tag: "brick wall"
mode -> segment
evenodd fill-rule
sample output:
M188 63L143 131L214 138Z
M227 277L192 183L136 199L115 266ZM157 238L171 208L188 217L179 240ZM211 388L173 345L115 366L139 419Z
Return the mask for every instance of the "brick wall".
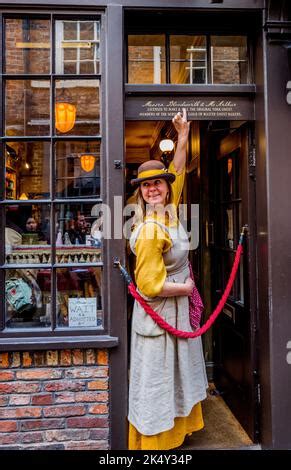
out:
M0 353L0 449L60 449L73 450L108 449L109 422L108 409L109 394L108 385L108 351L88 349L84 350L76 349L74 350Z

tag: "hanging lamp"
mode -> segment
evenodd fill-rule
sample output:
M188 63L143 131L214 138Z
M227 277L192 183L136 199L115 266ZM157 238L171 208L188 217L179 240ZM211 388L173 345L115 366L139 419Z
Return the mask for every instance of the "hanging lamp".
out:
M70 131L74 127L75 123L76 115L76 106L73 104L68 92L66 93L63 88L61 93L56 102L55 107L55 126L58 131L62 133L66 133Z
M90 153L89 147L87 141L87 145L86 152L80 155L80 162L82 170L83 170L86 172L90 172L94 169L96 157L93 153Z

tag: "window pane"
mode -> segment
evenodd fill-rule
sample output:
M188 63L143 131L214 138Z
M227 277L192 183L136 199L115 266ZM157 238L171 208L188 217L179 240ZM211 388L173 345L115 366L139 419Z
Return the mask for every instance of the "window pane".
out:
M35 270L37 269L8 269L5 274L6 319L6 326L9 328L15 328L48 327L51 322L51 293L50 286L51 270L47 269ZM48 282L44 282L42 277L45 271Z
M98 204L86 203L65 203L56 205L56 241L57 263L95 263L101 261L102 228L100 216L98 209Z
M207 71L206 48L206 36L201 36L179 35L179 36L170 36L171 83L179 83L184 84L191 83L206 83Z
M247 48L247 38L244 36L213 36L211 39L211 51L212 71L213 83L235 84L246 83L248 82L248 71Z
M41 199L50 197L50 178L49 174L50 162L50 144L47 142L21 142L7 142L5 147L6 167L5 189L6 199Z
M85 267L61 269L57 270L57 326L81 329L79 328L101 327L103 323L102 302L102 275L101 268Z
M99 88L100 84L99 80L57 80L55 94L56 103L55 110L56 114L55 118L56 132L59 136L63 134L70 135L98 135L100 132L100 107Z
M7 206L5 216L5 237L6 259L6 264L26 264L47 263L51 263L50 230L50 221L51 217L49 204L32 204L16 205Z
M56 73L63 74L73 73L78 75L81 74L100 74L100 21L74 21L60 20L55 22L56 30Z
M5 60L5 72L12 74L46 74L50 73L50 21L43 19L32 19L28 17L23 19L12 19L10 18L5 20L5 43L6 47Z
M55 151L56 157L56 194L58 198L81 197L100 197L100 142L89 142L65 141L56 143Z
M166 82L165 47L165 35L128 35L128 83L158 84Z
M50 131L49 117L50 115L50 86L49 81L39 80L6 80L5 99L5 134L9 136L30 136L49 135Z

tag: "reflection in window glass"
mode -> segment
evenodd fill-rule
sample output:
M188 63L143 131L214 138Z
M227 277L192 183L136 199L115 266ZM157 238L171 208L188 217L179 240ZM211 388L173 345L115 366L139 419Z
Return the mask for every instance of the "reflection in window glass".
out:
M7 80L5 90L5 134L9 136L30 136L49 135L50 131L50 124L49 120L50 114L50 85L49 81L39 80Z
M56 23L56 73L63 74L100 74L100 21L86 21L58 20Z
M213 83L234 84L248 83L248 73L247 50L247 38L244 36L211 36L211 53L212 79Z
M101 268L89 267L74 267L76 268L57 269L57 322L58 326L65 326L71 328L80 328L101 327L103 323L102 303L101 299L102 285L102 277Z
M98 204L86 203L67 203L56 205L56 241L57 263L95 263L101 261L102 228L102 220L98 208Z
M206 41L206 36L201 36L179 35L179 36L170 36L171 83L191 84L196 83L206 83L207 79Z
M166 82L165 47L165 35L128 35L128 83L158 84Z
M57 142L55 147L56 157L56 193L58 198L85 197L100 197L100 142L95 142L63 141L65 142Z
M50 73L50 21L45 19L34 19L27 17L23 19L12 19L14 18L5 19L5 43L6 47L5 60L5 72L12 74L46 74Z
M49 184L50 146L49 142L21 142L7 142L5 145L6 169L5 187L6 199L41 199L48 198L50 194Z
M58 135L66 134L67 135L98 135L100 132L100 105L99 88L100 84L99 80L56 80L55 98L56 102L55 109L55 119L56 131Z
M43 264L51 262L50 231L50 221L51 217L49 204L22 204L7 206L5 214L5 237L6 259L6 264Z
M22 327L26 328L35 327L46 327L51 325L51 291L50 287L51 269L43 270L29 269L25 269L10 269L6 271L5 276L6 319L6 326L9 328L17 328ZM44 282L42 276L43 271L46 273L46 281Z

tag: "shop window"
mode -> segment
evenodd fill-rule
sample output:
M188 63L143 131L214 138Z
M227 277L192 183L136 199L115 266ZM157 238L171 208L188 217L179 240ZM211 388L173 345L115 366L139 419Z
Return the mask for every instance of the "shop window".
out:
M171 79L171 83L176 84L182 83L180 84L207 83L206 37L204 36L176 35L178 36L170 36L170 59Z
M250 79L249 74L247 36L231 36L187 35L166 34L157 35L128 35L128 84L158 84L162 83L181 84L238 84L249 83Z
M218 83L225 84L247 83L248 79L247 43L247 40L245 36L211 36L211 55L212 77L213 83L218 84Z
M56 22L56 73L61 74L100 74L100 21L84 21L60 20Z
M3 56L5 60L2 76L3 84L2 88L4 108L1 142L5 165L5 178L1 182L0 195L1 227L3 244L1 254L0 277L5 293L0 320L4 330L0 335L15 335L19 329L29 335L42 331L42 335L54 336L56 331L61 330L63 335L93 334L104 334L105 322L103 311L103 243L101 230L102 224L98 208L103 196L102 179L102 158L100 115L101 109L100 18L76 20L51 16L39 18L19 15L18 18L4 17ZM51 43L53 37L56 44Z
M157 84L166 83L166 63L165 58L166 54L165 39L165 35L128 35L128 83L143 83L148 84L152 83Z

